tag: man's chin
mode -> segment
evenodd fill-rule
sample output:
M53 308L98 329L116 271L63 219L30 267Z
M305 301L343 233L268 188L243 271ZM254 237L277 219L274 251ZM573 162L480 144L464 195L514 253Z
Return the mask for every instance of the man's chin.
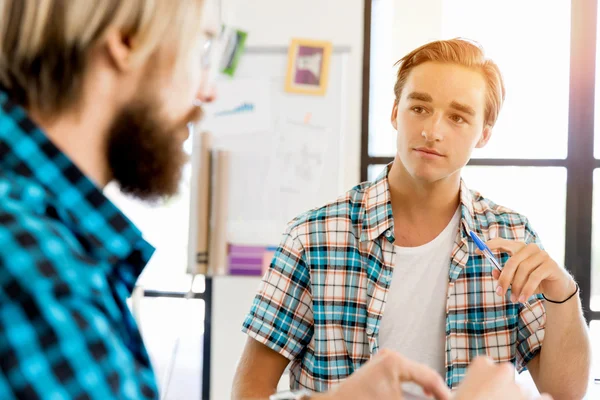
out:
M186 126L186 127L180 129L176 131L176 138L181 145L183 145L183 143L189 139L191 133L192 127L190 127Z
M426 184L432 184L441 180L442 180L448 176L448 174L444 174L442 171L436 170L432 168L419 168L413 170L411 174L414 180Z
M182 184L183 170L189 157L183 153L183 149L179 159L181 163L177 166L172 165L167 169L160 170L151 175L146 172L138 174L134 179L130 176L125 179L119 179L119 176L115 176L115 180L123 194L130 196L148 203L160 203L178 194Z

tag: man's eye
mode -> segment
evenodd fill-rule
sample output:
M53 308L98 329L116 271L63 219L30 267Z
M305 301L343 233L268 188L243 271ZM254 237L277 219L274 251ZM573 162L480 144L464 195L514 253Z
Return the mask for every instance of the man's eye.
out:
M458 115L454 115L450 117L454 122L458 123L462 123L465 122L464 118Z

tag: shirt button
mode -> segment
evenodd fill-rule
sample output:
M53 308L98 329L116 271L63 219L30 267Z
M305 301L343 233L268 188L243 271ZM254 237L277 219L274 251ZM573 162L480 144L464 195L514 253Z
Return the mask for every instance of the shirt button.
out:
M367 327L366 332L368 335L372 335L373 333L373 329L369 328L368 329Z
M390 282L392 279L391 275L389 274L385 276L384 279L386 282Z
M385 235L388 239L389 238L392 236L392 232L393 231L390 230L386 231Z

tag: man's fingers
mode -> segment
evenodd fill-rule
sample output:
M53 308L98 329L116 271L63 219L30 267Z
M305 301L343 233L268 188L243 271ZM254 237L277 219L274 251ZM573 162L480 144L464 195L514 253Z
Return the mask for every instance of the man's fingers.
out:
M524 300L519 299L520 303L528 300L536 291L542 281L546 279L549 275L548 270L542 267L541 267L534 270L530 275L528 280L522 290L520 295Z
M506 263L502 271L499 276L496 291L499 296L504 297L509 287L513 280L515 274L519 264L512 262L514 263Z
M500 276L500 271L497 269L493 269L492 271L492 275L495 280L498 280Z
M495 238L486 242L486 244L492 251L496 250L500 250L507 253L511 256L518 253L522 249L527 245L523 242L515 241L502 238Z
M498 285L502 290L498 294L503 297L512 283L513 283L515 275L521 263L541 250L535 244L524 246L526 245L522 244L523 246L520 251L513 256L508 260L504 266L503 270L498 280Z
M426 366L407 359L403 359L403 367L401 368L399 377L401 382L414 382L423 388L423 390L434 396L438 400L448 400L450 397L450 391L443 380L437 372Z
M525 294L523 290L531 275L535 271L546 261L547 257L546 252L538 251L520 263L512 282L512 293L511 300L513 303L518 302L524 302L520 297ZM526 252L530 249L526 249L522 252Z

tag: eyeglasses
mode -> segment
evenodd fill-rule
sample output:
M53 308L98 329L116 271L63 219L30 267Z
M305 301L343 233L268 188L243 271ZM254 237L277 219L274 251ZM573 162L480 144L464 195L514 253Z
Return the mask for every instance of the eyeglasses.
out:
M218 38L207 37L202 47L200 57L200 65L202 76L202 86L201 90L204 96L211 97L214 90L214 86L218 73L219 64L218 49L219 47Z
M202 51L201 58L201 67L203 70L207 70L211 67L212 55L212 51L214 48L214 40L211 36L211 38L208 38L204 44Z

